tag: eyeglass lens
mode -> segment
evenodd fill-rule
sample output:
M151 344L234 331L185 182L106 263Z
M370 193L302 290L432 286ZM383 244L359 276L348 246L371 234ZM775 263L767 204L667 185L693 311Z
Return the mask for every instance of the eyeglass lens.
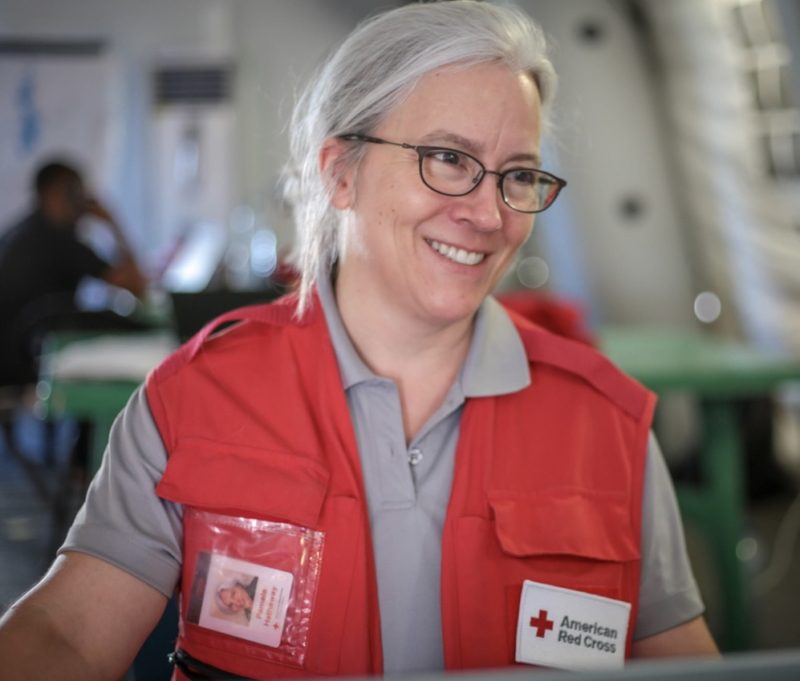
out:
M424 150L420 155L420 167L422 178L431 189L441 193L455 196L469 193L483 177L484 168L477 160L468 155L455 150L434 148ZM502 174L501 190L505 201L511 208L528 212L538 212L548 207L557 196L559 185L545 173L532 169L514 169Z

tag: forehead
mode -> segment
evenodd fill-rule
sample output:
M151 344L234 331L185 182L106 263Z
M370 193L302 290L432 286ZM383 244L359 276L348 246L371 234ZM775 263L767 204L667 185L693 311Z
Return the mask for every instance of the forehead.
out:
M65 174L59 178L52 185L53 188L59 191L64 191L70 193L82 191L83 187L83 183L80 177Z
M540 132L540 101L538 89L530 75L513 71L504 65L489 64L469 67L439 69L428 74L419 81L406 99L394 108L379 127L379 131L386 134L403 135L403 141L437 143L437 135L471 141L478 153L538 153Z

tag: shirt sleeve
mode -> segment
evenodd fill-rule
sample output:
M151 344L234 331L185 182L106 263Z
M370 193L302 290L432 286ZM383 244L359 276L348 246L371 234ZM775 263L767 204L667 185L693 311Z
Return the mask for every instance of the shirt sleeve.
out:
M127 406L114 422L102 464L90 487L86 499L58 553L77 551L102 559L126 571L170 598L180 575L182 536L182 506L160 499L155 492L155 487L163 474L167 459L166 451L148 406L144 389L140 387L131 398Z
M690 565L679 511L669 472L656 439L651 432L648 448L645 471L642 519L641 568L638 616L634 632L634 639L639 640L667 630L695 618L704 612L704 605Z

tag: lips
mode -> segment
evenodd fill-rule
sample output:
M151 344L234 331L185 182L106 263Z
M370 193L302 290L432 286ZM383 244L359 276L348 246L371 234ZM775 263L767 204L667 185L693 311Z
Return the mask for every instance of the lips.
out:
M482 262L486 256L485 253L469 251L452 245L447 244L431 239L425 239L432 249L442 256L456 263L469 266L475 266Z

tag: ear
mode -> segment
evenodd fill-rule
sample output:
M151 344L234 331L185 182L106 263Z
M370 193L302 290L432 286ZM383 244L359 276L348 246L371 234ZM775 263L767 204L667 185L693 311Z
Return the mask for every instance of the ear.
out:
M332 137L325 140L319 153L319 166L323 180L331 187L331 202L334 207L340 210L345 210L351 208L355 200L355 169L346 161L347 143L339 139Z

